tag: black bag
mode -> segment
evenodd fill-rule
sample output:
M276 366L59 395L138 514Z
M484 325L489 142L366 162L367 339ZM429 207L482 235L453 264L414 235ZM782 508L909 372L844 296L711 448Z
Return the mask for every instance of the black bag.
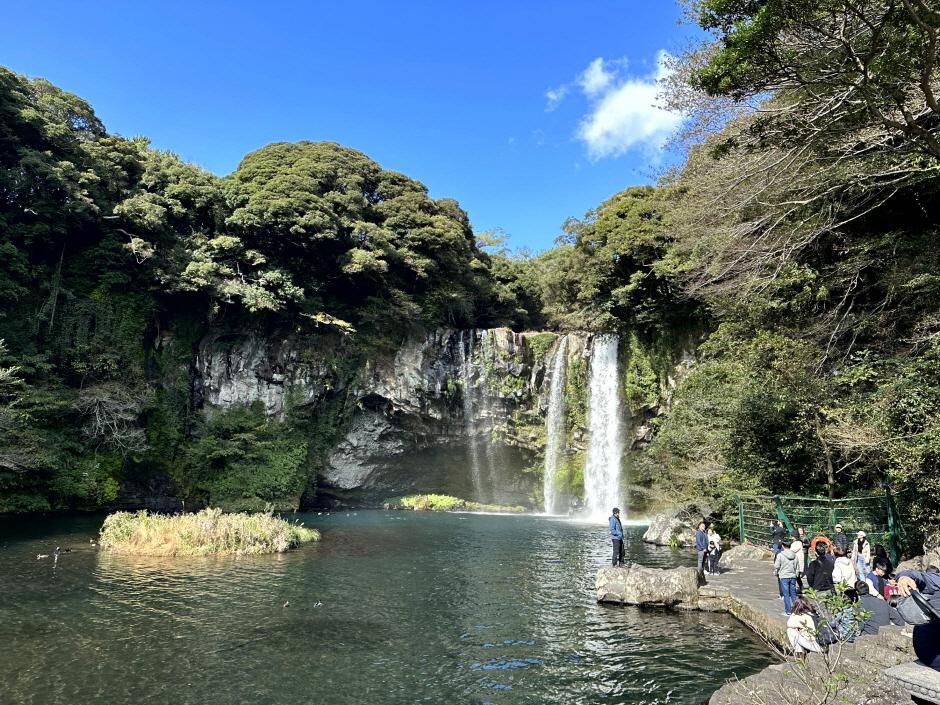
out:
M916 590L912 590L909 597L901 597L897 603L897 611L906 623L916 626L926 624L933 620L940 620L940 604L935 600L931 600Z
M816 629L816 642L822 646L827 646L835 643L838 641L838 637L828 621L814 618Z

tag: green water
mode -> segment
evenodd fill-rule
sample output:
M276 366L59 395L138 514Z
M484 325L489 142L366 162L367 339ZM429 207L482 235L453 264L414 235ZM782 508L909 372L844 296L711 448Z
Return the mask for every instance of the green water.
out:
M99 554L88 542L100 525L100 516L0 521L0 703L6 704L285 704L540 703L701 703L733 673L744 676L761 668L771 660L758 641L729 616L597 605L593 597L593 575L609 556L606 528L541 517L393 512L357 512L303 518L323 531L322 543L284 555L248 558L140 559ZM694 555L646 546L639 541L640 530L629 529L627 558L653 566L693 564ZM73 548L56 563L35 557L58 546Z

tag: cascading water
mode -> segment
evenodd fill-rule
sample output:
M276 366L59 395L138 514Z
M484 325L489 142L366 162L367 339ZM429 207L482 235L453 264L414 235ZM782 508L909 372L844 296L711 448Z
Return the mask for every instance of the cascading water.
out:
M586 509L591 516L606 516L619 501L621 460L623 448L621 433L618 363L618 337L610 335L605 335L594 338L590 367L590 405L588 423L590 437L584 474Z
M474 331L469 331L469 341L465 344L464 331L460 331L458 346L459 353L464 427L469 449L471 465L471 479L473 484L476 501L483 501L483 472L481 455L477 437L478 433L474 401L477 392L473 383L472 355L474 339Z
M566 428L565 417L565 396L568 338L566 334L560 340L556 348L552 366L552 374L550 382L548 408L546 418L546 441L543 486L544 503L545 513L554 514L565 512L566 507L562 506L562 497L556 482L558 462L565 445Z

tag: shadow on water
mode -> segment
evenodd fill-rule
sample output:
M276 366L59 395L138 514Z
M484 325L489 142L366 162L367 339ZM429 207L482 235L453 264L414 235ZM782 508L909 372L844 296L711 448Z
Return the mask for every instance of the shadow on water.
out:
M608 558L606 527L535 516L511 517L405 512L362 512L327 516L305 515L300 519L322 530L322 542L282 556L156 559L101 554L86 545L101 518L54 517L4 536L0 560L0 641L4 644L0 684L4 704L107 703L338 703L443 703L700 703L734 672L747 676L771 661L759 642L729 616L596 605L593 596L593 574ZM639 529L628 528L628 558L654 567L694 563L694 556L642 544ZM74 547L55 567L35 555L57 545Z

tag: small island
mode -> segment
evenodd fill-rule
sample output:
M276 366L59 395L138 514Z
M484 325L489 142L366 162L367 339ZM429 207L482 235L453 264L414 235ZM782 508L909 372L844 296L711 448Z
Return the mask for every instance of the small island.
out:
M319 540L319 531L274 516L272 512L262 513L225 513L220 509L208 508L195 513L169 515L142 511L113 513L106 517L100 532L99 547L116 553L153 556L253 555L284 552L308 542Z
M384 506L388 509L396 509L422 511L451 512L521 513L525 512L525 508L521 506L512 506L488 504L462 499L447 495L429 494L398 497L387 501Z

